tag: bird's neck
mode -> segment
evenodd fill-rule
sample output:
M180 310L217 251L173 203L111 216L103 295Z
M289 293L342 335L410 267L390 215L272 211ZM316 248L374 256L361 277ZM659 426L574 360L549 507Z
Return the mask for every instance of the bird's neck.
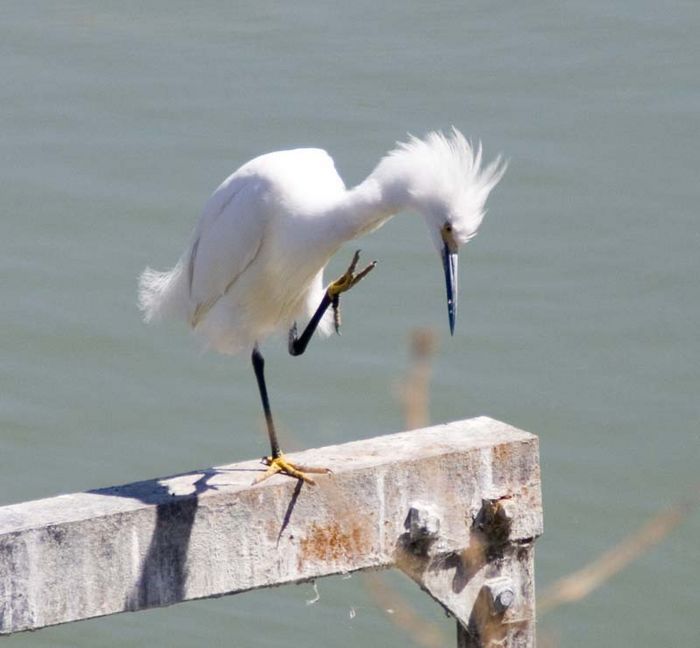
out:
M408 194L398 185L384 183L370 175L364 182L347 191L338 203L331 211L329 215L329 221L332 225L334 235L340 243L357 238L379 227L401 210L408 206L410 201Z

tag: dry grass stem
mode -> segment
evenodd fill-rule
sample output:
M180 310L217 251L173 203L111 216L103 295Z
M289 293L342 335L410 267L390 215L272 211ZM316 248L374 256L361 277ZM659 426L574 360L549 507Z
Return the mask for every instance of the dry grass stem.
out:
M429 424L429 386L432 369L432 360L437 348L437 334L430 329L416 329L411 332L410 343L410 354L411 364L406 377L398 386L398 397L402 406L406 430L424 427ZM446 645L446 639L438 626L424 619L404 599L377 574L366 574L363 580L367 590L377 606L385 612L394 625L413 639L417 644L426 648L437 648Z
M548 612L564 604L576 602L584 598L653 547L662 541L686 518L689 511L697 505L697 496L692 500L682 502L660 512L639 529L585 567L557 581L548 587L539 598L537 606L539 614Z
M403 632L409 636L417 644L425 648L440 648L450 644L438 626L424 619L401 597L395 589L389 586L379 574L373 573L366 573L363 579L367 590L376 605L388 614L388 618Z
M412 330L410 341L410 351L411 365L406 378L398 387L398 397L401 403L404 415L404 419L407 430L419 428L427 426L430 422L429 407L429 385L432 372L432 361L438 346L438 335L431 329L424 328Z

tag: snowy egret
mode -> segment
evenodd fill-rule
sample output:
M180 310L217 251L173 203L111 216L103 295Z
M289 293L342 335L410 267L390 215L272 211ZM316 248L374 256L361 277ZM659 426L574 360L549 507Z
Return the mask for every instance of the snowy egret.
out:
M226 179L207 201L190 243L175 267L164 273L147 268L140 277L139 302L147 322L167 317L182 319L215 350L228 354L252 348L252 360L266 421L271 448L267 470L257 481L279 472L314 483L307 473L328 471L298 466L285 459L278 443L264 377L264 361L258 344L275 331L289 330L288 347L292 356L303 353L316 329L326 335L339 325L339 297L370 272L374 263L356 273L359 251L345 274L323 289L323 269L342 244L376 229L401 210L413 209L423 216L444 269L450 330L453 334L457 311L458 248L475 236L481 224L488 195L501 178L506 168L500 157L483 167L481 145L475 147L455 128L448 136L436 131L421 139L412 137L389 152L363 182L348 191L338 174L331 157L321 149L297 149L264 154L246 163ZM302 318L310 318L301 336L297 334L296 322Z

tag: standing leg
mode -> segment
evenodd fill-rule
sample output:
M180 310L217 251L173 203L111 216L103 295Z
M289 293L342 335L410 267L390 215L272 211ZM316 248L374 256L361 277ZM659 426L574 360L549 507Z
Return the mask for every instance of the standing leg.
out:
M265 417L268 434L271 446L271 455L272 459L278 458L281 454L270 406L264 375L264 359L256 342L251 357L253 366L256 377L261 399Z
M315 484L314 480L305 473L315 473L324 474L330 472L329 469L300 466L287 461L280 449L272 415L264 375L264 359L256 342L251 358L257 381L263 408L271 449L271 455L263 460L268 466L267 470L252 483L257 483L277 473L283 473L311 484Z
M253 482L257 483L277 473L283 473L311 484L316 484L306 473L327 473L331 471L325 468L306 467L293 464L286 459L281 451L277 438L264 376L264 359L256 342L251 358L256 377L264 412L271 449L271 455L263 460L268 466L266 471ZM339 328L339 295L351 288L367 275L376 266L375 261L356 274L355 269L359 259L359 250L354 254L351 264L345 273L329 285L319 306L306 327L301 336L297 336L296 324L290 329L289 340L289 354L299 355L304 352L320 321L329 306L334 308L336 332Z

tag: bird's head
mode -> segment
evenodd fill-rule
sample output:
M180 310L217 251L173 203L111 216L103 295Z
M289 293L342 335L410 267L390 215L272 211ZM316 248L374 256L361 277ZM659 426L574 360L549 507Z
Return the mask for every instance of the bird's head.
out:
M406 143L401 143L380 162L376 172L383 179L388 191L394 193L397 200L419 212L426 222L434 245L442 260L445 275L450 332L454 333L457 309L458 251L477 234L485 213L485 203L491 191L505 173L507 164L499 157L482 168L482 148L480 143L475 148L455 127L448 136L440 132L432 132L422 139L411 137Z

